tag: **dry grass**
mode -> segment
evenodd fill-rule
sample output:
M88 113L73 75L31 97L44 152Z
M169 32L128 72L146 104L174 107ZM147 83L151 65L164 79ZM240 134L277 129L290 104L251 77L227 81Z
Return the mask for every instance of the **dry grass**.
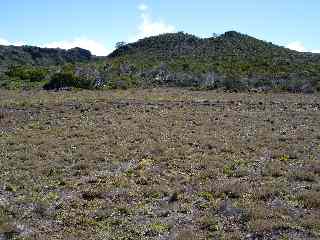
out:
M320 192L316 191L306 191L298 195L298 198L301 202L302 200L303 205L307 208L311 208L320 209Z
M259 238L263 236L279 240L281 236L298 236L302 239L316 239L320 237L319 224L316 216L320 215L319 195L320 125L320 97L315 95L223 93L219 92L197 92L175 89L148 89L150 90L55 92L17 92L0 90L0 209L11 221L1 221L0 239L5 232L17 238L38 239L231 239Z

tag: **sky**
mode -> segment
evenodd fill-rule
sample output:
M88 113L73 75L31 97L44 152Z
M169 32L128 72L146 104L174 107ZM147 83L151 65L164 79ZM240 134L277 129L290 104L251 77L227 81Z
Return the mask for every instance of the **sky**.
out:
M320 52L320 0L270 0L266 1L256 0L200 0L196 1L170 0L130 0L124 1L116 0L0 0L0 45L31 45L43 47L57 47L67 49L78 46L90 50L93 54L103 56L111 52L118 41L132 42L142 38L168 32L175 32L182 31L202 37L210 37L214 33L220 34L233 30L253 36L257 38L299 51L305 51Z

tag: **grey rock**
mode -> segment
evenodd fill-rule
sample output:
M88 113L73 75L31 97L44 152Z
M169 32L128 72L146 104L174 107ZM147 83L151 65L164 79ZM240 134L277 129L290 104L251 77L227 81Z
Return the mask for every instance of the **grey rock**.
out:
M220 206L218 212L224 216L229 217L242 217L245 213L243 209L238 208L234 207L231 201L227 199L223 201Z

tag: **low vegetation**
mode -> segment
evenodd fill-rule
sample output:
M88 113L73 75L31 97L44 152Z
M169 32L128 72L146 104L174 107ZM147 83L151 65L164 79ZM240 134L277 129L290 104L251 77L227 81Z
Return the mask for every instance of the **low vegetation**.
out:
M282 93L224 93L220 91L191 91L184 89L158 88L103 91L14 91L0 90L0 239L207 239L320 239L320 233L320 169L320 124L320 99L317 94L301 95Z

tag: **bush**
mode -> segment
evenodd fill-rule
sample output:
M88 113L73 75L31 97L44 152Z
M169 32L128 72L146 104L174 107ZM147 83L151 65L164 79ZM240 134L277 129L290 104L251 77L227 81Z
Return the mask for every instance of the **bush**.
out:
M104 76L105 78L106 76L102 74L94 67L77 67L75 71L75 75L77 79L77 83L75 87L89 89L100 88L104 86L105 82Z
M48 72L46 69L38 67L24 66L11 66L6 73L7 76L11 78L27 81L34 82L40 82L44 80L45 80L46 76L47 76Z
M71 87L86 89L93 89L100 88L104 86L105 80L97 69L93 67L92 68L88 67L78 67L76 68L70 65L64 66L62 71L57 73L53 74L48 84L44 85L44 89L49 90L66 88Z
M225 88L227 90L235 91L239 91L244 90L248 88L248 86L246 82L241 80L234 77L228 77L222 81L222 85L221 87Z
M124 90L130 88L136 87L138 84L137 80L135 77L131 76L122 76L120 77L114 78L114 80L109 81L106 85L107 88L110 89L122 89Z
M59 72L54 74L53 74L49 82L44 87L45 90L62 89L62 88L71 87L76 87L77 85L77 80L75 76L70 72Z

